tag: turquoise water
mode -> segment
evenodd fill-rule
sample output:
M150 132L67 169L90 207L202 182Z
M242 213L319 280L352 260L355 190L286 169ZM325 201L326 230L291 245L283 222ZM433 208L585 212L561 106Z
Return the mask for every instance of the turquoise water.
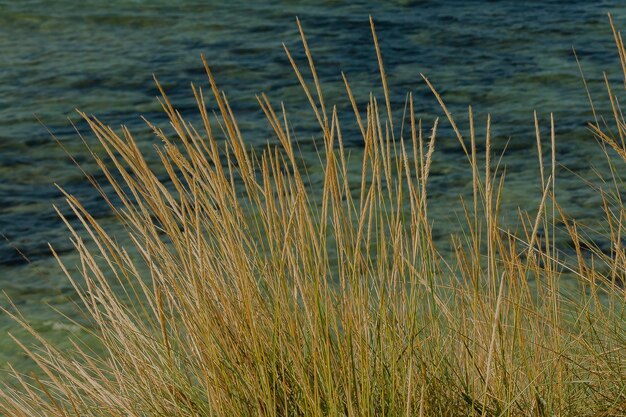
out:
M607 110L602 84L602 70L619 82L619 64L606 14L610 10L619 26L626 27L626 9L616 1L396 1L373 5L365 1L272 2L270 6L234 0L223 4L208 2L134 1L46 1L0 2L0 232L8 238L0 240L0 287L40 332L62 344L76 330L52 312L51 307L75 316L71 289L50 255L48 241L71 263L74 257L66 232L51 205L64 205L54 183L60 184L80 198L94 215L115 228L103 203L49 132L90 172L94 169L75 130L86 131L73 109L78 108L113 125L127 124L144 144L153 142L139 116L165 125L164 115L159 110L152 74L156 74L181 112L194 118L194 104L189 82L207 86L199 55L204 52L222 89L228 94L248 142L259 147L272 138L254 97L264 91L276 102L284 100L305 151L314 154L311 137L314 121L281 46L283 42L302 60L295 16L299 16L309 39L328 101L338 104L349 147L360 149L339 74L346 72L360 104L366 102L370 90L383 97L367 16L374 16L397 115L402 111L407 90L415 93L417 109L428 125L441 112L418 74L425 73L434 82L463 127L468 103L473 103L481 135L488 112L492 114L495 147L500 150L510 138L505 159L509 181L505 204L530 209L536 205L539 191L532 110L538 111L546 139L551 111L557 123L558 192L561 203L579 218L591 220L598 216L597 199L573 173L592 179L592 168L605 172L603 154L584 126L592 117L571 47L575 47L600 110ZM467 191L468 178L459 147L444 122L430 183L435 223L435 234L442 243L455 228L454 215L446 207L459 194ZM5 314L0 313L0 366L9 361L24 368L23 358L6 334L24 334ZM0 304L7 307L6 296Z

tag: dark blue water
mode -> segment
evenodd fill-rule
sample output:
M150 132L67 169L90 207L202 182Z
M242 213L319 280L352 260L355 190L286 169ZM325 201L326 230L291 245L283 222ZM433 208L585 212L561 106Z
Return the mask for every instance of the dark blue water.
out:
M249 144L260 146L273 139L254 98L257 93L266 92L274 102L284 101L304 149L314 160L310 129L315 123L282 48L284 42L304 65L295 16L301 17L329 103L337 103L348 142L357 152L360 146L339 72L344 71L352 84L358 103L366 103L370 89L382 99L378 68L368 20L370 14L374 17L397 115L401 113L407 91L414 91L417 108L427 124L442 113L419 75L425 73L437 87L465 131L467 105L473 103L480 135L488 112L492 114L496 150L510 140L505 160L510 184L506 204L531 208L536 204L539 183L534 139L533 110L538 112L547 139L550 112L554 112L557 125L559 171L558 188L560 202L578 216L590 218L597 215L597 199L570 170L586 179L593 177L592 166L601 171L605 160L585 126L592 116L572 50L575 46L600 111L607 110L601 71L605 70L611 79L620 80L619 65L606 12L612 12L618 25L626 26L626 8L617 1L400 1L375 4L363 1L272 2L264 5L240 1L210 2L134 1L46 1L0 1L0 232L7 237L0 242L0 287L41 332L59 342L76 329L63 323L51 311L50 306L72 315L73 291L49 254L48 241L72 264L71 244L51 205L64 205L56 182L79 197L106 224L113 224L103 204L65 153L69 152L90 172L95 172L76 131L86 132L74 108L93 114L113 125L127 124L143 144L155 143L139 116L167 125L158 105L152 74L156 74L177 107L194 119L194 103L189 84L207 85L199 54L205 53L220 86L227 92ZM467 186L467 172L458 169L462 156L455 139L442 122L444 132L435 157L430 194L441 202L434 213L448 214L447 206ZM0 362L22 360L6 333L23 334L12 321L0 312ZM441 222L435 233L442 240L455 229L454 222Z

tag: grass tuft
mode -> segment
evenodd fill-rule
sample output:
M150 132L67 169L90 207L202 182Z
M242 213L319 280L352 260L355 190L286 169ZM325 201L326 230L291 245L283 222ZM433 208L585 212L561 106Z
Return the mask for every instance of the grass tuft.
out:
M428 209L428 177L439 134L439 120L429 127L416 117L411 94L402 119L394 122L382 56L371 20L371 26L384 94L382 105L373 94L363 108L358 106L344 74L343 79L363 144L360 173L351 169L336 107L326 102L300 21L298 24L313 86L285 48L319 126L322 186L312 186L284 108L261 94L257 100L279 144L257 151L246 144L226 96L219 88L203 56L212 96L193 86L202 125L194 126L179 114L160 85L161 102L174 134L148 123L162 143L157 149L162 176L147 161L127 128L117 131L93 117L81 113L104 150L93 155L110 187L112 196L95 184L129 236L124 245L108 232L72 194L64 193L72 216L58 212L67 225L81 262L76 269L58 261L77 293L102 347L98 353L78 343L63 352L45 340L17 313L9 313L38 339L36 348L16 342L40 369L39 375L25 376L15 370L13 383L0 390L0 413L10 416L482 416L626 416L625 252L622 245L626 211L617 193L602 193L612 250L608 255L589 243L584 226L567 216L555 197L555 126L551 118L550 139L543 139L535 116L542 194L536 213L521 213L517 232L504 227L500 211L505 173L492 153L489 118L485 138L477 138L471 106L469 110L469 136L464 136L433 85L424 77L440 104L466 156L473 201L456 207L466 218L452 238L453 256L443 256L435 246ZM626 161L626 125L616 97L607 82L616 126L590 124L593 134ZM559 248L558 231L568 234L574 248L569 255ZM626 78L626 53L619 32L614 33ZM550 147L551 160L543 162L542 147ZM484 158L476 154L482 140L486 149Z

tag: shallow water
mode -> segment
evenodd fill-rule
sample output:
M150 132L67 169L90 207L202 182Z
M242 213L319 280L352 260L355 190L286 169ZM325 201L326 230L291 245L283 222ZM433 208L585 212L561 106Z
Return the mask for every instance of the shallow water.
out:
M427 124L442 114L420 77L423 72L435 83L465 132L467 104L473 103L480 135L488 112L492 115L495 148L500 150L510 138L505 159L509 181L505 204L532 209L540 196L532 110L537 110L547 139L550 112L554 112L557 128L558 189L560 201L576 216L591 220L598 215L597 199L570 170L584 178L593 178L592 167L606 173L602 152L584 126L592 116L572 50L575 46L600 111L606 111L607 100L602 87L602 71L607 70L610 79L620 81L619 66L606 13L611 11L619 26L626 25L626 9L617 1L401 1L372 6L366 1L275 2L266 6L235 0L220 5L204 2L136 1L85 2L43 1L0 2L0 232L8 238L0 242L0 287L39 331L61 343L74 329L52 313L50 306L72 314L73 291L50 256L48 241L71 262L73 256L67 234L51 205L64 203L53 183L60 184L80 198L92 212L109 224L108 211L62 149L68 150L89 172L94 169L75 130L86 131L74 109L78 108L113 125L127 124L145 145L156 141L149 136L140 115L162 125L166 123L154 96L158 95L151 74L157 74L176 106L193 118L194 104L189 82L207 86L199 55L205 53L221 88L227 92L249 143L260 146L272 139L254 96L265 91L276 104L283 99L306 152L313 158L310 129L314 119L282 49L283 42L302 60L295 16L301 17L329 103L337 103L350 147L360 149L339 75L342 70L347 74L359 103L365 104L370 90L383 97L367 15L374 16L397 115L402 111L407 90L413 90L418 110ZM459 146L444 122L444 132L435 157L429 192L434 200L435 233L442 242L455 230L454 214L446 209L451 200L467 189L469 178ZM0 365L8 361L23 369L24 360L6 334L24 334L6 315L0 313Z

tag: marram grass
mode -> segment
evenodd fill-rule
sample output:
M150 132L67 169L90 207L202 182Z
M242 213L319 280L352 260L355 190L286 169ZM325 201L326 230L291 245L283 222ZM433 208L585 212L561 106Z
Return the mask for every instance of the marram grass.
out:
M305 36L301 32L308 63L305 73L287 53L317 120L323 187L311 187L285 110L262 95L257 99L280 145L255 152L245 142L226 96L220 91L205 61L212 97L194 88L202 124L194 127L182 118L161 89L163 107L176 134L167 136L159 127L150 125L163 144L158 151L167 179L156 175L127 129L117 132L96 119L83 115L104 151L95 157L115 196L104 195L129 236L133 251L124 249L70 193L65 195L73 217L65 219L81 261L77 267L60 265L74 285L103 348L99 355L77 343L74 349L60 351L38 335L16 314L15 318L39 339L36 347L17 342L40 368L38 375L25 376L16 371L14 382L0 390L0 411L8 416L488 416L626 416L626 327L624 322L626 255L621 244L626 212L617 195L603 194L613 249L610 256L594 250L576 221L567 217L555 198L554 123L549 138L541 138L537 123L537 146L551 149L552 160L540 163L541 199L536 212L520 216L520 233L509 232L498 222L503 176L491 151L489 119L485 137L477 137L470 107L469 126L459 128L430 83L466 156L474 198L458 205L467 218L453 242L453 257L442 257L433 242L428 206L428 174L437 142L438 122L426 127L415 116L411 95L402 119L392 112L383 64L372 24L384 95L382 102L371 96L365 107L358 105L344 76L345 86L364 145L360 172L350 172L336 108L325 102ZM626 127L615 93L609 87L615 122L590 125L595 135L626 160ZM562 257L554 233L557 228L568 233L576 254ZM626 75L626 53L618 32L616 41ZM485 158L477 156L478 141L486 147ZM566 280L573 289L565 293L562 286Z

